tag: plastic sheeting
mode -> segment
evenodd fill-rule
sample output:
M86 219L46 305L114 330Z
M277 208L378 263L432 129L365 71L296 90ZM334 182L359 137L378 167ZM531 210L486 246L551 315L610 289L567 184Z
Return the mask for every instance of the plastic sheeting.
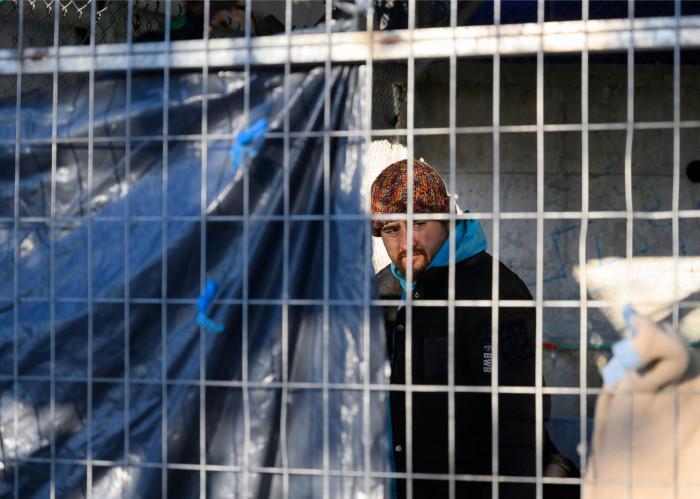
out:
M96 80L91 107L89 84L58 88L56 162L52 171L52 95L21 95L18 201L15 205L15 155L16 99L0 102L0 215L0 337L0 496L46 497L54 486L56 497L82 497L90 486L96 497L195 497L203 491L210 497L322 497L384 496L388 481L366 473L389 471L384 392L368 389L368 383L384 383L385 356L380 312L366 306L374 294L368 248L369 226L363 215L361 187L365 170L362 135L330 138L328 163L324 162L324 68L291 72L286 90L283 74L262 72L251 75L249 124L265 119L268 135L246 147L258 147L232 166L235 134L244 130L244 73L172 74L165 83L162 74L133 75L130 108L127 115L127 82L123 74ZM364 70L360 66L331 68L330 129L361 130L364 117ZM219 292L208 314L225 329L215 334L197 326L197 299L207 278L219 282ZM203 114L203 88L209 97ZM284 134L286 112L290 134Z

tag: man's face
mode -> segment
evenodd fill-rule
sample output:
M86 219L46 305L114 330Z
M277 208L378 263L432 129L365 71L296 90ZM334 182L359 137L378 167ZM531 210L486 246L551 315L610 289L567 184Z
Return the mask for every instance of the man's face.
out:
M418 220L413 222L413 238L412 245L413 251L412 258L413 278L414 282L430 264L439 250L447 239L448 233L447 225L441 221L433 220ZM383 226L381 230L381 236L390 259L405 277L406 275L408 246L407 241L407 226L406 221L392 221Z

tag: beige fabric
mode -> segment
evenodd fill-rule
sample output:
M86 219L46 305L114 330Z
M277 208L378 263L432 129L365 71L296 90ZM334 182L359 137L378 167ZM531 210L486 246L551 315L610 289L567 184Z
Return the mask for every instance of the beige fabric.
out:
M603 388L623 392L599 395L596 406L592 450L588 463L585 497L589 499L613 499L617 498L644 499L700 499L700 357L686 347L676 333L668 329L664 330L645 316L634 314L630 320L637 333L631 340L641 359L644 368L628 371L624 378ZM674 497L674 482L695 482L695 485L679 486ZM613 480L619 483L601 483L596 480ZM629 495L626 481L629 477Z

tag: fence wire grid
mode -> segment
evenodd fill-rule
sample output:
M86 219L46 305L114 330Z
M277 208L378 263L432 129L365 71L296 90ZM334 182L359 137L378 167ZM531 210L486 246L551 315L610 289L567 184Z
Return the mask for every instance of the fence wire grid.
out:
M484 481L494 487L511 480L532 483L539 499L548 484L580 484L580 497L596 497L609 484L621 498L654 489L689 498L700 486L673 460L671 479L640 478L633 473L632 402L628 406L622 480L587 475L597 399L606 393L599 370L612 356L612 345L628 334L620 312L627 303L679 333L692 356L700 343L698 260L700 217L700 3L691 1L332 1L0 0L0 141L4 162L0 191L1 330L0 459L2 496L12 497L209 497L391 497L393 479L407 479L407 498L422 474L392 472L386 410L388 390L446 392L453 410L456 393L483 390L497 407L499 392L536 395L537 458L543 454L544 394L552 398L552 417L546 427L561 452L578 465L582 478L547 477L539 459L534 477L511 477L498 474L498 446L494 444L490 475L440 475L454 498L461 482ZM534 298L529 303L438 301L439 307L493 307L493 331L498 331L498 307L533 306L536 314L535 385L527 387L466 387L390 386L380 313L385 306L421 307L417 300L379 299L372 275L389 262L380 241L369 236L369 185L386 165L405 158L427 160L444 178L455 208L441 219L482 221L491 254L521 276ZM211 314L226 326L227 341L196 322L198 296L212 275L224 275L227 264L237 269L220 289ZM699 393L670 389L672 456L684 448L680 410ZM116 371L101 367L102 329L116 322L124 333L109 349ZM263 282L255 254L271 255L279 280ZM268 127L241 150L234 145L261 116ZM301 262L321 269L317 280L294 266ZM344 291L335 281L338 271L354 274ZM74 343L57 339L63 330L80 332ZM255 172L256 161L274 163L276 170ZM184 232L197 243L183 253ZM124 266L111 268L104 257L119 258ZM498 411L494 409L491 430L498 435ZM154 266L139 267L138 258L153 259ZM77 450L70 438L85 433ZM445 424L454 432L454 410ZM158 448L146 448L150 432ZM498 298L498 269L492 279ZM156 427L144 424L155 413Z

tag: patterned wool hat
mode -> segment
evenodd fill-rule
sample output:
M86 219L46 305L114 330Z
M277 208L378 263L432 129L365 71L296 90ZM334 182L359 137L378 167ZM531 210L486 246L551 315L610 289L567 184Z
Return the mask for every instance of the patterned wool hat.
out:
M371 190L371 214L407 213L407 160L401 160L386 167L373 182ZM443 181L439 174L425 162L413 160L414 198L413 213L447 213L449 209L449 198ZM372 220L372 235L376 237L380 236L382 227L387 224L389 220Z

